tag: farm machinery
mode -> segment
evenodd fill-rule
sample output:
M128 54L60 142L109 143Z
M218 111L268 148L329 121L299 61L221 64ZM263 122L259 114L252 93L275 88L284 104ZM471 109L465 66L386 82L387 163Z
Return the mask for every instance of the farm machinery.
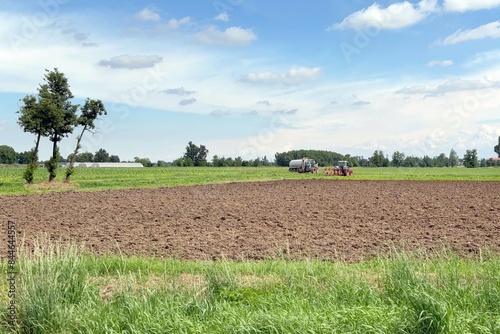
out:
M291 160L289 164L289 171L293 172L304 173L317 173L318 171L318 166L315 161L314 159L304 158L300 159Z
M352 169L349 168L349 165L347 161L339 161L337 165L338 166L330 167L325 167L323 173L323 174L327 176L336 175L341 175L345 176L352 175L353 173Z

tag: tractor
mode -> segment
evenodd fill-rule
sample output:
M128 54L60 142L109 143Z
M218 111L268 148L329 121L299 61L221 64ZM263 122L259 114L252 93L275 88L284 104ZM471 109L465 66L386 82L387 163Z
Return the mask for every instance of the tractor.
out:
M349 165L347 161L339 161L336 166L332 167L325 167L323 174L327 176L335 175L339 175L348 176L353 174L353 172L351 168L349 168Z
M314 159L304 158L300 159L291 160L289 164L289 171L293 172L304 173L318 173L318 166L315 161Z

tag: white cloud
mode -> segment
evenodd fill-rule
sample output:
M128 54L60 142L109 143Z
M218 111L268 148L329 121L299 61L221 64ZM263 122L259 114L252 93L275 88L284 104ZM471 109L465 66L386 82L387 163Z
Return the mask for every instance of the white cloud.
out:
M223 110L217 109L218 110L214 110L208 114L210 114L212 116L227 116L231 115L231 111L227 110Z
M277 73L269 71L261 72L254 72L246 74L240 81L251 83L280 84L289 85L297 85L315 80L320 76L321 72L321 68L317 67L310 68L308 67L293 67L284 74Z
M192 104L197 102L197 99L195 98L192 98L188 99L184 99L179 102L179 105L185 106L186 105Z
M162 61L162 57L155 55L136 55L136 56L124 54L124 55L117 56L113 57L108 60L101 60L99 63L100 66L115 68L126 68L130 69L149 68Z
M500 38L500 21L496 21L478 27L474 29L466 30L465 31L459 30L453 34L444 39L440 44L446 45L455 44L462 42L473 40L478 40L486 38Z
M444 9L447 11L459 12L463 12L471 10L490 9L495 7L500 6L500 0L444 0Z
M194 91L189 91L184 89L184 87L178 87L180 88L166 89L162 91L162 92L169 95L177 95L181 96L194 94L196 92Z
M429 67L440 66L445 67L453 65L453 61L451 60L434 60L429 62L428 62L427 66Z
M81 44L81 46L86 48L87 47L99 47L99 44L97 43L87 42L85 42Z
M215 17L214 20L224 21L225 22L229 21L229 14L226 12L224 12L220 14Z
M439 96L454 92L461 91L471 90L478 91L483 89L494 88L500 88L500 81L476 80L449 79L441 83L432 85L417 86L405 87L396 91L395 94L423 94L427 96Z
M491 51L483 52L482 52L475 54L473 59L465 64L465 67L469 67L489 62L496 61L500 60L500 49L499 49Z
M357 101L353 103L352 102L352 106L361 106L368 105L372 104L368 101L364 101L360 100L361 101Z
M418 4L414 5L407 1L392 4L385 8L381 8L379 4L375 3L369 7L354 13L348 16L340 23L330 26L328 30L349 28L358 29L363 29L368 27L372 27L380 29L397 29L413 25L423 20L430 14L437 11L437 0L421 0Z
M134 18L141 21L151 21L156 22L160 20L160 15L156 12L153 10L149 8L144 8L144 9L134 15Z
M191 22L191 18L189 16L178 19L173 18L161 25L161 27L170 30L175 30L179 28L180 26L189 24Z
M215 26L211 26L205 30L198 33L193 37L194 41L202 44L215 45L240 45L238 46L246 45L257 39L256 34L250 29L244 29L240 27L232 27L228 28L224 31L218 30Z

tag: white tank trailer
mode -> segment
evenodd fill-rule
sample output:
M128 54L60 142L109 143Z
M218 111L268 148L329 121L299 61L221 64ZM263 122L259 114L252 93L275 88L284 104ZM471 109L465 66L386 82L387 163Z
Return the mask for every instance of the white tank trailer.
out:
M314 159L304 158L300 159L291 160L289 163L289 171L291 172L308 173L308 172L313 173L317 173L318 171L318 166L315 161Z

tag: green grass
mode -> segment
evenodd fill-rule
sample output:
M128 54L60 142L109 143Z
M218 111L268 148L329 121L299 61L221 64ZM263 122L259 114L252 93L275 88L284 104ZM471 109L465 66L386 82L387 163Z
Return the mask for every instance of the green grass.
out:
M4 317L0 318L0 331L6 333L12 330L21 333L370 333L500 333L500 258L490 254L474 259L465 259L446 252L436 255L395 253L391 256L358 263L273 260L254 262L219 261L215 262L189 262L172 259L159 259L108 257L97 257L82 253L74 246L64 249L46 244L35 249L35 255L20 253L17 304L18 327L9 329ZM8 301L3 297L0 307L5 308ZM1 280L1 289L6 290L6 281Z
M323 176L321 168L319 174L301 174L289 172L287 168L279 167L263 167L259 168L249 167L230 167L226 168L198 167L184 168L178 167L156 168L85 168L77 169L72 177L72 187L61 187L41 188L36 186L45 184L49 174L44 168L39 168L35 174L35 187L26 187L21 176L25 168L17 167L2 167L0 171L0 195L9 194L25 194L72 189L77 190L98 190L128 188L168 187L184 185L192 185L231 182L262 181L292 179L336 179L359 180L443 180L466 181L500 181L500 168L478 168L474 169L460 168L354 168L354 175L349 177L333 176ZM64 169L60 168L56 181L63 182Z

